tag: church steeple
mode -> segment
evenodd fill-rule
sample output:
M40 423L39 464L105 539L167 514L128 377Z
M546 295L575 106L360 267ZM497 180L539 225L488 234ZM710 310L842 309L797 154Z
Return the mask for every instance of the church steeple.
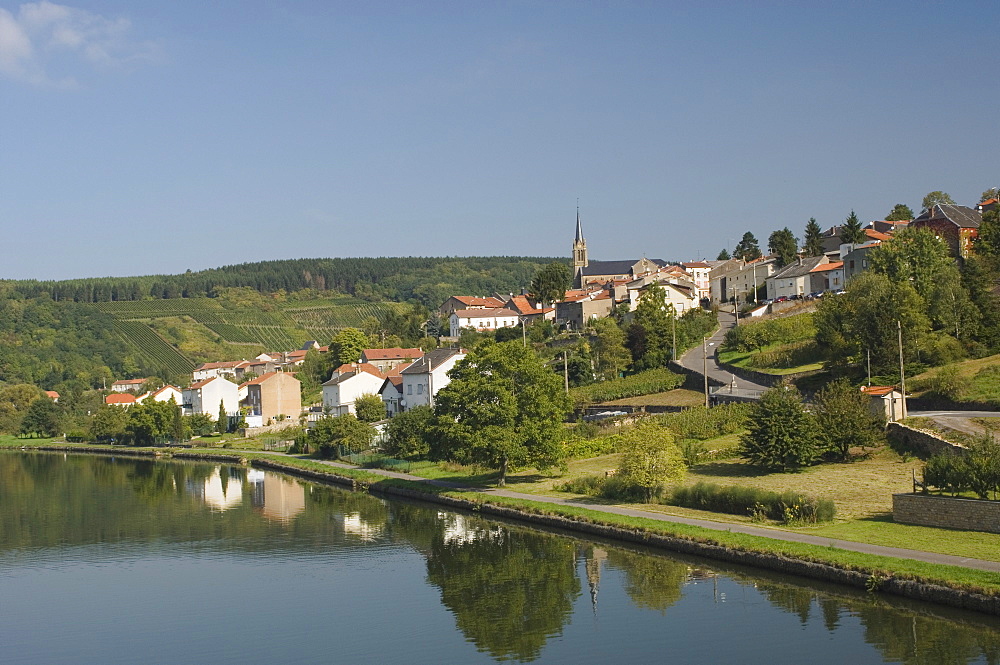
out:
M573 245L573 256L574 284L579 288L582 284L581 270L588 266L588 261L586 241L583 235L579 211L579 207L577 207L576 228L576 233Z

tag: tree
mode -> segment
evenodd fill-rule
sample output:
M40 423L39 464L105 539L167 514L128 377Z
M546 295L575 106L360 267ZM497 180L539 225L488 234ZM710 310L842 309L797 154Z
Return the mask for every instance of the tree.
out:
M841 460L846 461L850 458L850 448L855 447L870 448L884 440L884 418L880 419L872 414L868 396L860 390L854 387L845 379L839 379L828 384L817 393L814 405L814 412L821 431L821 438L824 448L836 454Z
M717 260L721 261L730 260L731 256L727 248L723 248L717 256Z
M128 407L127 411L128 415L123 435L123 439L132 445L153 445L167 441L173 428L174 409L169 402L157 402L148 400L143 403Z
M370 448L375 432L371 425L361 421L352 414L345 414L335 417L325 417L318 420L309 432L309 442L322 458L331 458L341 450L345 450L351 453L361 452Z
M860 243L864 241L865 235L861 223L853 209L840 230L839 237L842 243Z
M928 193L922 200L922 208L926 211L935 205L944 204L955 204L955 202L949 194L939 190L936 190Z
M126 409L118 406L102 405L94 414L90 422L89 433L91 440L99 442L108 442L121 438L124 433L125 427L128 417L128 413Z
M332 369L342 364L357 363L360 359L363 351L371 345L370 338L357 328L345 328L335 335L329 346L329 353L332 363Z
M373 394L363 394L354 401L356 417L362 422L371 423L379 421L384 419L386 413L385 404L379 395Z
M633 317L632 325L641 327L644 332L644 349L634 363L637 369L648 369L664 367L671 358L672 337L670 320L673 316L674 308L666 303L666 294L664 288L655 283L647 286L640 295Z
M605 380L617 378L628 366L630 359L630 354L625 345L625 334L619 326L610 318L602 318L593 322L592 327L595 334L592 345L598 374Z
M801 396L793 386L783 384L766 391L753 409L747 421L748 431L741 437L739 453L753 465L780 471L793 470L812 463L816 459L818 444L818 430L815 418L804 409Z
M897 327L897 320L902 323L904 355L908 361L913 361L930 330L930 322L925 312L927 306L909 282L894 283L885 275L869 270L852 279L848 286L846 296L822 299L812 320L816 328L816 343L823 349L832 365L845 364L852 360L861 361L869 351L873 372L890 372L898 369L898 350L888 337Z
M171 434L174 442L182 442L188 440L189 436L185 424L181 407L177 405L173 397L168 401L173 410L173 418L171 430Z
M803 253L809 257L823 255L823 248L821 236L822 231L815 218L810 218L805 228Z
M746 261L750 261L761 257L761 253L757 239L751 232L746 231L736 246L733 253L733 257Z
M220 435L228 432L228 415L226 411L224 401L220 399L220 402L217 423L216 423L218 432Z
M498 486L503 486L509 469L530 465L542 469L557 463L562 455L559 443L563 421L570 409L570 402L563 389L562 379L542 363L532 350L516 342L485 343L474 349L450 371L451 382L437 393L435 409L440 424L441 454L459 462L476 463L499 470Z
M886 221L908 221L914 219L914 212L906 205L901 203L897 203L889 214L885 218Z
M40 435L44 437L53 437L59 435L62 417L61 408L47 396L35 399L28 407L21 422L20 429L20 435Z
M980 203L984 203L989 200L994 199L1000 199L1000 188L994 187L988 189L983 192L980 199Z
M648 422L644 422L622 434L619 447L623 452L616 477L625 483L639 489L648 503L653 499L662 483L679 480L684 476L686 469L682 452L675 443L673 432L664 426Z
M433 428L434 418L433 411L429 406L420 405L398 414L390 419L386 429L387 439L385 450L389 455L400 458L411 459L426 457L430 451L430 439Z
M778 268L789 264L796 258L798 251L797 240L789 228L785 228L771 233L768 242L768 248L770 253L776 256Z
M552 262L539 270L532 281L529 288L530 297L537 302L549 305L558 300L562 300L572 283L572 276L568 267L565 263L557 262Z

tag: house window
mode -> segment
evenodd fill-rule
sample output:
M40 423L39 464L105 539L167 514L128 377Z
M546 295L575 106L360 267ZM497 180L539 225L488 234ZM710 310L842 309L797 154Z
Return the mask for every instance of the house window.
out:
M423 393L423 386L422 384L418 384L417 389L417 394L420 395Z
M855 262L854 260L850 260L849 263L849 268L850 270L854 270L855 266Z
M412 395L413 393L412 387L413 388L412 384L408 384L407 387L407 393L408 395Z

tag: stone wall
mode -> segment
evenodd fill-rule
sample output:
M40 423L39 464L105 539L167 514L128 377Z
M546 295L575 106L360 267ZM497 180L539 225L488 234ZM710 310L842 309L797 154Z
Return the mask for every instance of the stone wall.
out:
M934 434L898 423L888 423L886 433L889 438L903 448L925 456L930 456L944 452L959 454L964 454L966 448L950 442Z
M1000 501L993 501L935 496L920 494L893 494L893 516L895 522L926 526L1000 533Z

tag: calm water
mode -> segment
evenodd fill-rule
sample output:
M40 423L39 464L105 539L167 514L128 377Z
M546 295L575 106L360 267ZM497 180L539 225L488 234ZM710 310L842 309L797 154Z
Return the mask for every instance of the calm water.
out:
M486 663L498 661L553 663L1000 663L1000 624L988 618L755 572L566 536L302 482L274 474L226 466L10 452L0 454L0 663Z

